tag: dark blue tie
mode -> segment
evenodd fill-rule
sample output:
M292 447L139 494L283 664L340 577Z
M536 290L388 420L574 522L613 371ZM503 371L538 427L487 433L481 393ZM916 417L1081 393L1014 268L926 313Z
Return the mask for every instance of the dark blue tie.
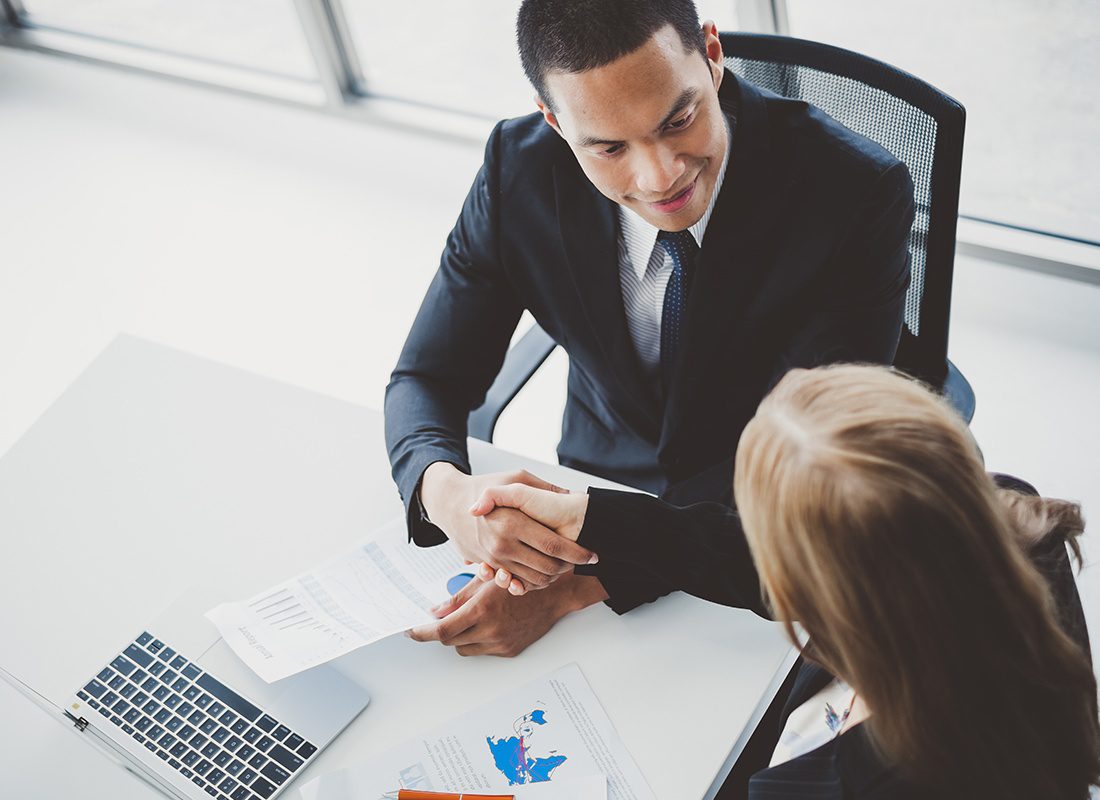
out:
M699 249L694 237L688 230L673 232L660 231L658 241L671 256L673 267L665 292L662 312L660 361L663 385L667 389L670 383L678 352L685 309L693 270Z

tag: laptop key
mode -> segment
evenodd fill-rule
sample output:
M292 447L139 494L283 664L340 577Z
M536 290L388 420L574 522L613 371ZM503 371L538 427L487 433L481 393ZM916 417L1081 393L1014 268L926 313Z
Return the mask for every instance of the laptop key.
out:
M202 709L206 709L214 699L204 692L203 694L195 699L195 705Z
M125 679L121 675L117 675L108 682L108 688L118 691L125 683Z
M158 655L158 658L163 661L167 662L176 655L176 651L169 647L165 647Z
M283 741L291 732L287 726L283 725L279 725L271 735L274 738L279 741Z
M137 691L137 687L131 684L125 684L119 689L119 693L122 697L129 698Z
M158 758L164 760L168 760L169 754L164 750L158 748L157 753Z
M202 691L197 687L193 686L189 686L183 693L185 699L189 701L195 700L199 695Z
M276 791L277 787L262 777L258 777L250 786L251 790L262 798L269 798Z
M219 716L219 721L227 727L233 724L237 719L237 715L228 710Z
M192 766L200 759L200 755L194 751L187 751L182 757L182 762L188 766Z
M253 723L259 728L266 733L273 731L278 724L276 720L267 715L265 715Z
M210 742L201 750L203 756L207 758L213 758L216 754L220 752L220 749L216 743Z
M110 719L111 722L117 726L122 726L122 719L117 716L112 716Z
M180 770L181 775L186 778L190 778L195 774L191 770L186 767L181 767Z
M149 738L154 739L159 739L161 735L165 732L163 728L159 725L155 725L149 729L146 733Z
M124 655L143 669L148 667L154 661L153 657L149 653L135 645L131 645L123 651Z
M152 663L148 668L149 673L155 676L159 675L166 669L166 665L160 662Z
M155 714L160 707L160 705L154 701L151 700L143 706L143 710L145 713L150 715Z
M256 728L251 728L244 733L243 737L247 742L253 743L257 741L261 736L261 732Z
M181 693L185 691L188 685L185 679L181 678L176 679L172 684L172 689L177 692Z
M85 691L94 698L98 698L108 691L106 687L97 681L93 680L84 687Z
M124 700L120 699L112 708L113 713L121 715L126 713L130 707L128 703Z
M184 702L177 710L178 714L183 717L190 715L194 708L190 703Z
M225 777L225 772L219 769L214 769L204 776L207 781L212 784L216 784Z
M210 734L219 728L216 720L208 718L201 723L200 730L206 734Z
M170 717L165 723L165 727L170 731L174 732L180 729L184 725L183 720L178 717Z
M236 734L240 734L244 732L248 727L248 722L243 719L238 719L231 725L230 730Z
M216 798L218 794L216 787L209 785L204 787L204 791L208 794Z
M224 742L230 735L229 731L226 728L220 727L211 734L211 738L218 743Z
M170 748L170 754L176 757L181 757L190 750L184 742L177 742Z
M198 775L203 776L214 766L210 762L203 759L195 766L195 771Z
M223 750L218 752L214 757L213 760L216 765L220 767L226 766L232 759L231 755Z
M219 790L226 793L232 792L238 785L237 781L230 777L226 777L218 786Z
M235 751L244 743L241 739L235 736L231 736L224 744L224 748L230 751Z
M241 761L234 759L226 768L227 773L231 775L236 776L244 770L245 766Z
M141 706L145 704L148 700L149 696L143 692L138 692L131 700L132 703L137 706Z
M89 695L82 689L77 692L78 697L83 700L89 700Z
M156 746L154 742L147 740L143 746L152 752L156 752Z
M277 762L291 772L297 770L303 763L302 759L285 748L277 743L267 754L273 761Z
M252 767L256 769L261 769L268 759L263 753L258 753L250 759L248 763Z
M169 709L174 709L182 702L182 698L178 695L173 694L165 699L165 704Z
M151 719L147 717L143 717L135 723L135 727L140 731L144 732L152 723Z
M178 678L178 674L171 669L167 669L159 675L159 680L166 685L170 685Z
M244 786L239 786L231 795L231 800L247 800L250 796L248 789Z
M122 730L128 735L134 734L134 730L131 726L127 724L122 724Z
M128 676L130 681L137 685L139 685L149 677L147 672L139 669Z
M146 740L144 736L140 733L134 733L133 737L139 744L143 744Z
M179 670L183 668L187 664L187 660L179 654L171 661L170 665L172 669Z
M271 761L260 771L262 775L278 785L284 783L291 775L275 762Z
M101 697L100 700L104 705L109 706L113 705L119 699L118 695L113 692L109 692Z
M297 749L305 740L298 734L292 734L284 741L284 745L289 749L293 751Z
M106 707L102 707L96 709L100 714L106 718L109 718L111 715L109 709L105 708Z
M236 753L237 757L246 761L257 751L252 746L245 744Z
M131 707L125 714L123 718L127 722L133 722L139 718L140 714L139 709Z
M188 716L188 722L196 726L201 724L205 717L205 715L200 710L196 710Z
M195 680L201 672L199 668L193 664L189 664L183 668L183 673L186 678L190 680Z
M171 718L171 712L167 709L162 709L154 715L154 720L159 723L164 723Z
M146 692L150 693L158 688L158 683L154 678L150 676L141 684L141 688Z
M147 649L154 654L158 652L164 647L164 643L157 639L145 646Z
M137 639L137 643L143 646L147 644L151 641L153 637L147 632L142 632Z
M158 744L163 748L171 748L177 741L176 737L170 733L166 733L159 739Z
M195 729L189 725L185 725L177 731L177 735L180 739L185 741L189 739L195 733Z
M100 704L97 700L93 699L89 699L88 703L92 708L97 710L100 708Z
M164 686L160 686L153 691L153 697L158 700L162 700L167 697L170 693L170 689Z
M213 717L217 717L221 715L225 709L224 705L218 702L215 702L206 709L207 713Z
M111 667L123 676L128 675L136 669L135 665L122 656L117 656L111 663Z
M201 734L197 734L199 735L194 736L190 741L191 746L196 749L200 749L209 741L208 737Z
M99 680L105 683L111 678L114 673L109 667L105 667L97 676Z
M238 779L244 784L250 784L257 776L259 774L252 769L247 767L239 773Z

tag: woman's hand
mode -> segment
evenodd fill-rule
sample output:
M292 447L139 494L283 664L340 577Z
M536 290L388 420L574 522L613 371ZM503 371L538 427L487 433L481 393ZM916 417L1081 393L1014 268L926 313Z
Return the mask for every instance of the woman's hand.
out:
M498 508L511 508L521 512L570 542L576 542L584 523L588 502L588 495L584 493L557 493L517 483L486 488L470 510L473 516L483 516ZM528 588L522 581L514 577L507 569L497 569L494 574L491 564L482 563L478 575L482 580L495 580L498 585L505 587L514 595L524 594ZM556 553L544 550L547 556L558 557ZM594 555L588 563L597 563L598 558Z

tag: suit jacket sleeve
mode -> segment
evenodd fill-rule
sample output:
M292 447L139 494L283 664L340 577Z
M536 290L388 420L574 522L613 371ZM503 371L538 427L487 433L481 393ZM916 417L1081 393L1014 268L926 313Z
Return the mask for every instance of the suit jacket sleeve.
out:
M499 258L499 152L502 123L496 126L487 143L484 162L472 185L457 222L449 236L437 272L428 289L387 387L384 407L386 440L393 476L406 509L410 538L423 547L443 542L447 536L427 520L419 504L418 489L423 472L432 462L446 461L470 473L466 444L468 413L481 404L504 359L510 339L523 310Z
M610 595L608 604L620 614L628 610L613 590L618 580L643 578L666 591L680 590L709 601L752 610L764 617L769 617L761 597L759 581L738 515L733 509L718 503L704 502L681 508L647 495L590 488L588 509L578 542L599 555L599 564L575 568L577 573L597 575Z

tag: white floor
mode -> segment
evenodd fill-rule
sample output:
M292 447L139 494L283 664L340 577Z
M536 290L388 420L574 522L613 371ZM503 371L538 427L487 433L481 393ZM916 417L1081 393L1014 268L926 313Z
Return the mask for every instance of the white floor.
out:
M0 453L4 452L93 357L121 330L366 405L380 408L385 382L481 156L480 149L37 55L0 50ZM973 383L979 400L973 427L991 468L1024 476L1046 493L1080 500L1087 514L1100 506L1100 286L1071 282L970 259L958 259L951 354ZM65 736L6 684L0 683L0 774L22 772L32 797L63 797L87 771L91 796L144 796L143 790ZM558 356L516 403L498 430L501 445L551 460L564 389L564 360ZM1085 571L1080 582L1095 640L1100 640L1100 567ZM68 778L45 777L58 750L74 765ZM1086 535L1086 552L1100 553Z

